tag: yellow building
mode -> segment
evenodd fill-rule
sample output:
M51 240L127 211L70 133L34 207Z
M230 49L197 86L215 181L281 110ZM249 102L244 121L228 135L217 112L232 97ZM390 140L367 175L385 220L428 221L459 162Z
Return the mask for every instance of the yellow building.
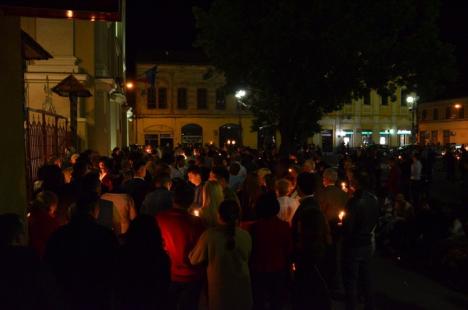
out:
M117 22L69 19L21 17L21 28L54 57L46 60L34 60L28 61L24 74L25 90L25 107L33 109L42 110L70 118L70 103L68 97L61 97L51 91L54 86L71 74L89 89L93 96L86 98L79 98L78 105L78 128L79 146L81 150L89 148L96 150L102 154L109 154L113 147L127 145L126 137L125 96L114 91L118 89L116 81L124 77L125 45L125 28L123 22Z
M197 61L183 62L187 58L168 55L164 61L141 64L137 64L137 74L140 78L135 87L135 108L132 124L131 143L142 145L149 144L156 146L170 146L191 144L196 145L212 144L217 145L231 144L257 147L257 134L251 131L253 117L232 94L226 92L224 88L225 80L223 75L218 73L202 59ZM145 77L155 72L155 86Z
M451 143L462 144L468 144L468 116L465 109L468 105L468 97L462 97L464 98L459 98L430 102L424 102L418 106L419 138L420 143L430 143L446 145Z
M377 92L372 90L368 95L361 99L345 104L341 110L328 114L319 122L322 128L321 132L309 140L322 147L324 151L330 151L339 144L344 143L352 147L358 147L373 143L392 146L399 146L411 143L411 134L412 122L411 109L407 106L406 99L406 91L398 90L395 97L396 101L392 101L390 97L384 98L378 95Z

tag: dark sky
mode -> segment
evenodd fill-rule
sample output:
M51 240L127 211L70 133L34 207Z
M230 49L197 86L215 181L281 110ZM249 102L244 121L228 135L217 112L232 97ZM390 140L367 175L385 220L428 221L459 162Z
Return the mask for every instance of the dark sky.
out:
M169 50L189 50L193 48L193 42L196 35L194 18L192 12L192 6L208 7L212 0L151 0L145 1L127 0L127 48L129 63L129 70L132 71L132 62L136 59L150 59L152 51ZM442 4L440 22L442 40L455 46L455 55L457 59L459 75L458 81L448 89L444 96L451 96L468 95L468 24L466 17L468 10L468 0L440 0Z

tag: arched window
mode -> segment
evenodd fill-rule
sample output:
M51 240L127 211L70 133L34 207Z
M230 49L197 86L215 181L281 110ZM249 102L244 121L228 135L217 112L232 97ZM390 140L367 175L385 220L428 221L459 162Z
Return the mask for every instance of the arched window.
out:
M187 124L181 128L181 141L183 145L186 145L201 146L203 142L203 129L200 125L196 124Z

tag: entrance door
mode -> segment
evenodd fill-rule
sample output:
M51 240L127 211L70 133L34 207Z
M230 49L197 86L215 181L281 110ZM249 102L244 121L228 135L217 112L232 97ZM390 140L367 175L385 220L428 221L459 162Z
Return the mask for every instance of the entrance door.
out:
M150 145L154 148L158 147L159 145L159 135L157 134L145 134L144 138L145 140L145 145Z
M235 124L225 124L219 128L219 146L221 147L226 144L229 140L232 143L233 140L235 145L241 145L240 129L239 125Z
M172 149L173 147L173 138L171 134L160 134L160 144L162 148Z

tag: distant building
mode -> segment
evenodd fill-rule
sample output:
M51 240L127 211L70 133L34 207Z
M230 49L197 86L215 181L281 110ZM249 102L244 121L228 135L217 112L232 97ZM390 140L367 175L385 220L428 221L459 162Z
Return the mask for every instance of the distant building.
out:
M424 144L431 143L444 145L453 143L460 144L468 144L468 115L465 108L468 107L468 97L464 97L462 98L458 98L442 100L438 101L421 103L418 107L419 137L419 142Z
M137 64L137 71L138 79L135 89L135 107L130 136L131 143L157 146L196 145L213 144L219 146L230 144L257 147L257 133L251 131L253 117L234 96L234 93L226 90L224 76L212 67L203 56L194 54L163 53L155 56L155 61Z
M407 106L406 99L406 92L399 89L395 95L393 102L390 97L382 97L378 95L376 91L370 91L368 95L363 98L345 104L341 110L325 115L319 123L322 127L321 133L315 135L311 141L320 146L326 151L330 151L336 146L342 143L351 147L355 147L364 146L370 144L379 144L393 146L401 146L411 143L411 134L412 122L411 109Z

